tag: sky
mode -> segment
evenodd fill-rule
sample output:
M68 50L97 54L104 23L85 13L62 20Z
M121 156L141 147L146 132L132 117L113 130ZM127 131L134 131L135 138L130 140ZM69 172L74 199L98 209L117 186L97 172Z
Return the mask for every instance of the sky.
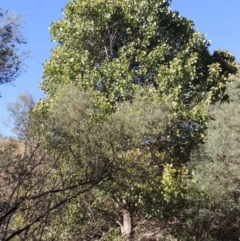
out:
M6 109L7 104L17 101L18 95L24 93L31 93L36 100L44 97L39 87L43 72L43 64L49 57L54 46L50 39L48 28L53 21L63 18L62 10L69 0L0 0L0 9L12 11L19 15L22 15L25 23L21 26L23 35L28 39L27 47L23 50L30 50L30 56L25 62L27 66L24 73L16 79L13 85L0 85L0 92L2 96L0 99L0 135L5 136L11 135L11 131L5 124L9 125L8 116ZM208 1L198 0L173 0L171 6L172 9L179 12L181 16L186 17L195 22L195 29L206 35L206 39L211 40L210 52L218 49L229 50L236 58L240 63L240 0L212 0Z

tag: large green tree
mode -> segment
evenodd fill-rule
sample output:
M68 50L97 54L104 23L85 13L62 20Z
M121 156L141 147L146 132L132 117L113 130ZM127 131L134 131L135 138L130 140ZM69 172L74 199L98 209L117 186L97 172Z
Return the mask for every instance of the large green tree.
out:
M119 1L85 1L73 0L67 4L64 10L64 19L53 22L50 28L52 40L57 42L57 46L52 51L51 57L45 62L43 80L40 86L46 94L47 98L43 104L47 105L48 102L56 97L58 88L71 82L81 90L92 90L96 100L96 107L101 115L114 111L117 103L126 100L132 100L139 89L143 89L144 93L149 92L152 98L156 97L172 103L172 112L176 118L166 131L170 134L160 138L161 146L167 146L169 160L179 162L187 161L191 150L194 145L202 140L205 116L202 110L202 104L210 104L226 98L224 94L226 83L230 81L231 77L236 71L234 59L228 52L216 51L211 55L208 50L209 43L202 34L196 31L192 22L170 9L170 1L157 0ZM170 141L173 147L168 148Z
M52 51L52 56L45 62L43 81L40 87L52 98L56 93L57 88L67 83L73 83L81 89L95 89L100 103L106 108L114 106L117 101L133 98L133 93L137 86L148 87L161 96L170 98L181 106L193 106L202 101L212 103L224 97L225 84L229 81L229 76L237 70L233 63L234 59L228 52L217 51L210 55L208 49L209 44L202 34L194 30L193 22L183 17L169 8L170 1L161 0L111 1L92 1L88 0L84 1L74 0L68 3L64 10L64 19L53 22L50 28L52 40L57 42L57 46Z
M88 154L89 150L104 162L110 160L114 170L108 182L103 182L84 199L79 198L74 207L64 211L76 217L73 213L81 212L78 231L87 237L88 233L84 229L92 231L87 240L104 238L104 234L121 227L121 233L124 237L136 239L140 235L151 235L147 232L152 230L154 235L158 227L163 227L168 221L175 222L176 212L181 209L181 194L178 189L178 182L187 171L184 166L190 159L191 152L197 145L205 140L207 115L204 106L228 99L225 94L226 84L231 81L231 75L236 73L237 68L232 55L224 51L215 51L212 55L208 50L209 43L204 36L195 30L192 22L170 9L170 1L158 0L116 0L112 1L102 0L90 1L71 0L64 9L64 18L53 23L50 28L52 40L58 42L44 66L44 74L41 86L46 95L46 99L40 101L35 109L36 114L40 113L41 121L39 136L46 142L46 148L54 145L73 158L79 155L87 162L93 163L93 156ZM80 95L86 91L87 97L94 102L88 113L87 122L78 122L79 109L78 98L77 89ZM80 144L90 140L94 141L97 152L92 148L84 150ZM82 128L85 124L92 126L85 139ZM69 174L73 183L77 176ZM62 149L63 143L67 143L67 149ZM73 94L64 92L67 88ZM84 204L88 212L83 210Z

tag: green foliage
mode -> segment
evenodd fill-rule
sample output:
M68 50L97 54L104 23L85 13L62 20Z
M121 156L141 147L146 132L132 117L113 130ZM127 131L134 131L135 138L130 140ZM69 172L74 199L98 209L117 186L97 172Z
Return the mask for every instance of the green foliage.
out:
M183 184L186 194L185 206L180 218L184 224L181 230L189 230L181 233L184 238L191 237L195 240L230 240L234 241L239 239L240 197L240 186L239 137L240 130L239 121L239 102L240 98L239 85L240 77L237 73L233 82L228 85L226 93L229 95L229 103L218 103L209 109L210 120L208 124L208 131L205 143L196 151L192 157L189 166L192 174L192 178L183 182Z
M203 138L206 127L206 115L203 106L226 98L224 92L227 84L231 79L231 75L236 72L236 65L233 57L227 52L216 50L212 56L208 50L209 43L202 34L194 30L193 23L169 8L170 1L157 0L115 1L87 1L73 0L66 5L64 11L64 19L53 22L50 28L52 39L58 43L52 51L51 57L45 62L43 79L41 87L48 97L39 104L39 108L47 107L51 101L57 98L59 88L71 83L81 91L92 91L95 103L95 107L100 115L104 116L117 110L118 103L124 101L131 101L140 93L152 99L170 103L171 107L170 111L174 117L166 128L163 136L159 136L159 149L163 150L163 155L168 159L167 163L175 163L179 166L189 160L190 152L198 143L203 142Z
M136 86L140 86L152 88L153 94L174 100L176 111L182 111L187 106L194 106L202 102L212 103L224 97L225 84L229 81L230 74L234 74L236 70L233 57L228 53L215 51L212 57L208 51L209 44L203 36L193 28L193 23L169 8L169 1L158 0L114 1L92 1L88 0L84 1L75 0L68 3L64 10L65 18L54 22L50 28L52 39L59 44L53 49L52 54L45 64L43 80L41 87L48 96L52 97L56 95L57 88L68 83L74 83L80 90L93 89L96 96L98 105L108 111L112 109L118 101L132 99L136 90Z
M182 182L185 178L185 176L189 174L189 172L186 167L173 168L172 165L167 164L163 166L165 167L164 168L162 176L162 182L163 192L162 190L163 197L166 202L169 202L174 199L181 198L181 195L184 195L183 191L181 187Z
M222 102L228 98L225 94L226 87L237 70L234 57L226 51L216 51L211 55L208 50L209 43L202 34L194 30L193 23L170 9L170 1L162 0L94 0L71 0L64 9L64 19L54 22L50 28L52 39L58 43L44 66L44 74L41 86L47 96L34 107L31 98L21 97L24 106L16 104L9 107L15 122L15 128L21 138L36 146L42 156L38 173L27 178L27 184L33 182L29 192L20 186L29 196L28 210L34 214L29 218L24 209L13 220L13 226L18 230L24 228L24 234L20 232L19 237L25 240L29 239L32 231L37 240L137 240L146 237L159 239L165 236L165 240L170 239L169 231L177 238L184 240L236 240L238 233L235 225L238 221L239 205L236 201L239 197L238 158L237 119L238 113L233 102L229 104ZM31 156L33 163L37 159L35 149L29 149L26 163ZM192 152L202 143L200 155L191 156ZM232 139L225 138L233 126L235 130ZM230 118L226 122L224 111L231 111ZM209 115L208 104L215 104ZM35 233L35 228L38 224L42 227ZM216 120L207 125L207 121L212 118ZM24 224L32 221L30 229ZM225 127L220 131L220 123L224 123ZM215 148L221 145L221 151ZM39 212L34 213L39 206ZM10 156L7 160L15 159ZM216 115L220 118L218 123Z
M208 124L208 139L207 143L206 148L207 155L212 157L215 160L221 160L227 163L233 163L237 161L239 157L239 135L240 127L238 117L239 119L240 112L238 107L240 99L239 87L239 83L240 77L238 73L235 77L233 82L229 84L226 92L229 96L229 103L219 103L214 106L209 110L209 114L212 121ZM215 145L220 147L216 149L211 147Z
M134 240L152 232L155 238L161 228L165 228L171 222L172 231L177 230L182 220L185 226L189 220L181 210L187 209L198 199L204 202L212 198L213 192L206 190L198 190L194 185L202 180L196 176L191 177L191 168L184 167L190 160L191 153L197 146L205 141L208 117L206 106L228 99L225 93L227 83L231 82L231 77L237 70L234 57L226 51L216 51L211 55L208 50L209 44L203 35L194 30L193 22L183 17L170 9L170 1L160 0L116 0L112 1L102 0L73 0L65 6L63 19L53 22L50 28L51 37L57 44L44 66L44 74L41 86L47 98L39 102L34 111L39 123L36 129L37 136L42 140L49 153L56 150L62 153L62 161L58 167L62 174L69 176L67 184L76 183L84 174L90 180L107 166L107 179L101 182L90 192L63 211L67 213L78 210L81 215L77 219L75 213L62 223L66 232L81 239L92 240L97 239L105 240L113 233L121 231L122 238ZM185 237L190 237L191 231L186 230Z
M158 149L158 136L165 131L166 127L171 120L169 110L171 106L168 102L164 102L159 99L151 99L147 93L138 93L132 102L126 101L117 105L115 112L103 118L99 114L99 110L95 108L93 94L87 91L82 92L72 85L68 85L58 90L58 96L48 104L48 113L41 122L41 131L40 135L49 154L54 150L61 152L61 161L58 165L58 171L64 176L68 176L68 180L64 185L75 184L83 174L90 180L101 170L107 168L108 179L101 183L83 198L79 197L78 202L71 207L81 213L81 217L77 217L78 226L72 230L75 226L75 214L69 222L63 222L63 230L68 230L71 234L80 237L99 238L107 236L112 229L119 231L119 227L122 222L121 214L123 209L129 209L134 219L141 218L147 219L156 218L161 212L162 200L161 185L162 164L166 162L164 155L160 155ZM39 116L37 108L35 114ZM157 204L161 204L158 209Z

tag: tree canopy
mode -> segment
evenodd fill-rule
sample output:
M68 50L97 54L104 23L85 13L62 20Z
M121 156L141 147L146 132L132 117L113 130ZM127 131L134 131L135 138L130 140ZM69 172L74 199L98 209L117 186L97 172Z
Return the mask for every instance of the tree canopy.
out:
M166 0L106 1L102 0L96 1L87 0L83 1L74 0L68 3L64 10L64 19L53 22L50 28L52 40L56 41L57 45L52 51L52 56L45 62L43 80L41 87L47 95L54 97L57 88L67 83L73 83L82 90L94 89L99 100L99 105L103 105L107 109L113 106L116 102L133 98L133 94L139 86L151 88L158 96L171 98L178 106L194 105L204 102L212 103L224 97L225 84L229 81L230 75L235 73L234 57L223 51L216 51L211 55L208 50L209 43L203 35L195 30L193 22L183 17L178 12L172 11L169 7L171 2Z
M72 83L80 90L91 90L96 100L96 106L98 113L104 115L114 111L118 102L133 100L136 93L142 92L162 101L168 101L172 107L171 112L176 116L167 131L168 141L164 136L165 143L172 143L171 150L174 156L168 155L171 161L181 159L181 162L187 161L191 148L203 139L206 117L202 108L203 104L211 104L228 98L224 93L227 84L237 69L233 57L230 53L222 51L216 51L211 55L208 49L209 43L201 33L197 32L194 28L193 22L183 17L178 13L170 9L170 1L157 0L117 1L80 1L76 0L68 3L64 10L64 19L53 22L50 28L52 39L58 44L52 51L51 57L45 62L43 79L41 86L47 97L43 105L56 98L58 89L67 84ZM182 154L179 156L179 148Z

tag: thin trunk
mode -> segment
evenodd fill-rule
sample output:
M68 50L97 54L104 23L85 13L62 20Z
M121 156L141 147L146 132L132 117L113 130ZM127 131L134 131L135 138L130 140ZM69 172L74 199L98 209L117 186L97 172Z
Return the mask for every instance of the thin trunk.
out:
M123 223L121 227L121 231L124 238L129 239L131 235L132 231L132 218L130 212L127 210L125 209L122 211L123 215Z

